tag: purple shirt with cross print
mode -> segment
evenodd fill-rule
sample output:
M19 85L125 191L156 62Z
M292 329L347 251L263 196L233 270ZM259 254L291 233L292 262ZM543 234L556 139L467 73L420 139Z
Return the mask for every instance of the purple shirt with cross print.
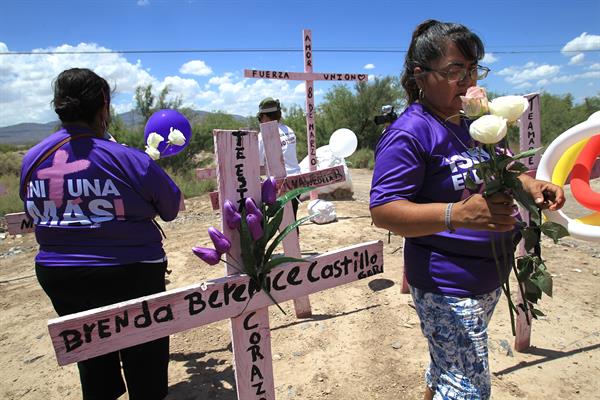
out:
M471 168L480 161L489 159L489 155L470 148L472 144L467 125L464 121L458 126L448 123L444 124L419 104L415 103L408 107L396 121L386 129L378 143L375 152L375 164L370 195L370 208L376 207L396 200L408 200L415 203L442 203L457 202L473 194L465 186L465 177L469 173L476 183L483 183ZM414 238L406 238L404 250L404 261L407 280L413 286L423 290L452 296L465 297L487 293L500 286L495 262L492 254L491 239L496 240L497 248L501 249L500 242L503 238L512 256L512 232L503 234L465 229L456 229L455 233L445 232Z
M67 142L45 160L32 174L24 200L26 213L34 220L36 238L40 246L35 262L45 266L105 266L157 260L165 257L161 234L153 220L157 215L167 221L174 219L178 213L181 194L179 189L164 171L144 152L98 137L84 137ZM30 149L23 159L21 178L21 196L23 196L24 177L38 158L67 136L88 132L81 128L70 127L54 133Z

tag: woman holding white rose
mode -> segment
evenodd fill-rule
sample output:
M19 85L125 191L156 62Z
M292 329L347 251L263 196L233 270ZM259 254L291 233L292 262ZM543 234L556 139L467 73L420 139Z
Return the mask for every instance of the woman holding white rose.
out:
M429 343L431 362L426 374L426 399L486 399L490 397L490 380L487 351L487 325L500 295L500 282L491 250L491 242L512 235L517 216L513 200L508 194L498 193L487 198L466 188L466 179L482 184L473 166L490 158L489 153L475 150L475 143L469 132L469 123L460 116L465 96L465 113L471 116L480 116L487 113L490 107L498 108L503 117L485 115L477 120L472 133L482 143L496 143L506 135L506 120L519 117L524 109L510 100L507 104L489 104L482 89L472 87L487 76L489 69L478 64L485 54L483 44L475 34L462 25L429 20L416 27L406 58L402 84L407 94L409 106L395 122L386 129L376 148L370 205L372 218L376 225L406 237L404 252L405 272L421 323L422 330ZM562 188L523 175L520 180L538 204L558 210L564 202Z
M59 316L70 314L164 291L167 262L160 231L154 221L156 215L169 222L178 215L181 192L165 172L144 152L108 140L105 134L110 114L110 88L106 80L88 69L74 68L62 72L55 80L53 105L62 125L60 129L31 148L23 159L21 178L21 195L27 213L34 221L39 250L35 260L37 278ZM168 386L169 336L82 361L78 363L83 399L118 399L127 389L130 399L157 400L166 397Z

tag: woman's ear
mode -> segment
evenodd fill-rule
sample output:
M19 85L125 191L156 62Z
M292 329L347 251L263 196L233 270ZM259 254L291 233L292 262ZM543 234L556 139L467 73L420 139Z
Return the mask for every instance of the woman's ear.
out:
M417 81L419 83L423 81L423 77L422 74L424 71L422 68L417 66L413 70L413 76L416 82Z

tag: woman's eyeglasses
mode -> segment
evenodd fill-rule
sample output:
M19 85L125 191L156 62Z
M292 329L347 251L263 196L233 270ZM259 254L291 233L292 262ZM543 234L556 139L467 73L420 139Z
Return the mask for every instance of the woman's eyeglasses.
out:
M445 70L437 70L426 67L420 67L427 72L436 72L446 77L447 81L451 83L462 81L466 78L468 72L470 80L481 80L487 77L488 73L491 72L489 68L482 66L478 66L468 70L466 68L454 67L450 67Z

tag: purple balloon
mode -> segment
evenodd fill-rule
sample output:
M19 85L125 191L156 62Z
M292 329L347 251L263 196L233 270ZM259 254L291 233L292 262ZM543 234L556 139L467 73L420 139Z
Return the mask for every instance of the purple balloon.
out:
M187 118L176 110L166 109L161 109L163 110L156 111L147 121L144 132L144 142L145 144L150 133L154 132L162 136L165 139L158 145L158 149L161 154L161 158L172 156L180 152L189 144L192 134L191 126ZM177 145L171 144L167 146L168 137L171 130L171 128L179 130L184 136L186 140L183 145Z

